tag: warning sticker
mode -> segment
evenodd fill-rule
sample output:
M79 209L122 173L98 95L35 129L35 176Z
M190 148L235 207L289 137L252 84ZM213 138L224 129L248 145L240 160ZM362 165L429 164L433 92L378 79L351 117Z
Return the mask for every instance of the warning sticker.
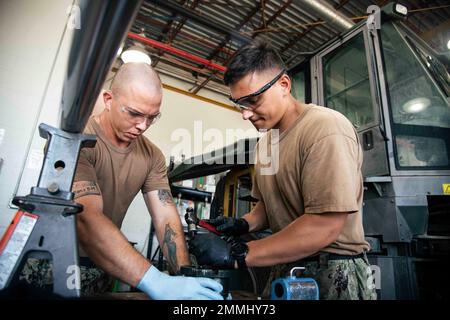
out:
M19 211L16 215L12 223L9 227L0 243L0 290L4 289L8 280L9 279L14 268L37 221L37 216Z
M443 186L443 193L446 195L450 195L450 184L445 184L441 185Z

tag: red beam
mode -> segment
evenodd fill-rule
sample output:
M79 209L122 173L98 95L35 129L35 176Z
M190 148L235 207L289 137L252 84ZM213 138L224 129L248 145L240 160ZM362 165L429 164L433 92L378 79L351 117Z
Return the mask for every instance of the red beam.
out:
M173 47L158 41L130 32L129 31L128 37L154 47L184 58L209 67L217 70L222 72L226 72L226 67L219 65L214 63L209 60L193 55L187 52Z

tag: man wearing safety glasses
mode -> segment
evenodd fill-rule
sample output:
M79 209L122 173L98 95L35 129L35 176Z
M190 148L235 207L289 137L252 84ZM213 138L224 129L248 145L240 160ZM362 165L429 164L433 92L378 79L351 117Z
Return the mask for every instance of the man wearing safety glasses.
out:
M77 231L79 240L81 275L81 290L83 296L102 293L110 289L111 276L140 289L153 299L223 299L220 293L223 288L219 283L211 279L168 275L159 271L150 262L131 246L120 230L121 225L129 206L137 194L141 191L154 225L159 243L171 270L175 273L184 265L190 265L189 256L179 215L173 202L167 177L165 158L160 150L142 134L161 116L162 86L158 74L147 64L130 63L122 66L117 73L109 90L103 93L104 110L99 115L91 117L83 133L97 135L97 142L95 148L85 148L81 150L72 190L75 194L75 200L84 206L84 211L77 216ZM45 275L38 281L40 271L49 269L40 262L28 267L25 277L46 285Z
M256 41L241 48L230 61L223 80L231 92L230 100L240 109L244 120L249 120L258 129L268 130L258 141L255 152L258 156L260 149L274 150L274 144L278 146L279 165L277 170L270 174L263 174L265 164L257 159L253 181L252 196L259 200L253 210L239 219L228 217L220 217L210 221L223 233L236 236L270 228L273 234L265 238L239 245L231 244L212 234L199 235L191 241L190 246L199 263L224 268L272 266L270 278L262 296L267 298L270 292L271 281L280 277L286 277L293 266L305 266L306 270L303 276L312 277L317 281L320 291L320 299L376 299L376 293L369 264L365 253L370 245L365 241L361 215L363 188L361 168L362 162L362 153L357 134L352 125L342 114L330 109L297 101L291 94L292 81L286 72L286 68L278 53L263 41Z

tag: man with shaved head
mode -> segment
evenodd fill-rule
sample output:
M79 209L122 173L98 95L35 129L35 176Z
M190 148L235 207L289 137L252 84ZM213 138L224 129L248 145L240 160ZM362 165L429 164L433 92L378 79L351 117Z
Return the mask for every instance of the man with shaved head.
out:
M127 209L139 191L141 191L152 219L161 248L172 272L177 273L182 265L191 265L181 222L171 194L168 182L164 155L155 145L142 135L161 115L162 85L158 75L149 65L137 63L123 64L117 73L109 90L103 93L105 108L99 115L91 117L83 133L97 135L97 142L95 148L86 148L81 150L72 190L75 194L76 201L84 206L84 211L77 216L77 230L79 239L82 293L87 296L107 290L110 285L111 276L140 289L153 299L222 299L220 293L223 288L219 283L211 279L171 276L161 272L131 246L120 230Z

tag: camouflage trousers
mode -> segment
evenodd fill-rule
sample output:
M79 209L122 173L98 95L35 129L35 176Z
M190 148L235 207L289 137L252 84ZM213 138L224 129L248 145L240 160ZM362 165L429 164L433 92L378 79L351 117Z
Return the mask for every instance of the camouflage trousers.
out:
M52 290L53 281L52 262L48 260L44 260L32 258L29 258L26 263L19 277L19 281L24 281L28 284L34 287L45 290ZM92 297L96 295L111 291L113 286L114 279L100 269L90 265L89 267L81 265L80 267L81 287L81 297Z
M276 266L272 267L270 276L262 295L265 298L270 297L271 285L272 281L279 278L289 276L289 272L293 267L300 266L305 268L301 275L303 277L313 278L317 283L319 287L319 298L322 300L376 300L377 296L373 277L369 264L365 258L355 258L357 259L329 260L324 263L314 262L299 262Z

